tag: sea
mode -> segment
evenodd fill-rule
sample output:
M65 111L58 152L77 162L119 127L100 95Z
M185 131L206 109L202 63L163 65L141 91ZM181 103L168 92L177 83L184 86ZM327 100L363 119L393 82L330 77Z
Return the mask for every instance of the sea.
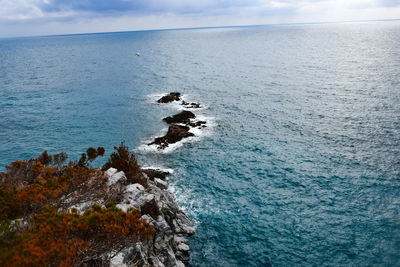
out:
M13 161L37 157L44 149L51 153L66 152L71 160L76 160L89 147L103 146L106 150L105 157L94 162L92 166L101 166L115 146L125 141L142 166L168 169L173 173L168 179L170 191L174 193L181 208L188 214L196 229L196 234L190 238L191 259L190 266L400 266L400 21L319 24L295 24L105 33L0 39L0 170ZM162 150L146 146L156 137L163 135L169 127L161 119L178 113L183 107L177 103L159 104L155 100L168 92L180 92L185 101L201 103L202 109L192 110L197 117L207 121L207 128L196 129L195 136Z

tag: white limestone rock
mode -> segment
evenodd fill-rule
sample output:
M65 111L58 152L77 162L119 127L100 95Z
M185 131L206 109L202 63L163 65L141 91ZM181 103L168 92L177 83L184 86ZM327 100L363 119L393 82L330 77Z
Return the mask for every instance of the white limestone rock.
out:
M156 185L157 186L161 189L166 190L168 188L168 184L167 182L160 179L159 178L155 178L154 180Z
M168 186L167 182L157 178L151 181L146 174L142 177L147 180L148 186L145 188L139 184L123 185L124 199L116 206L125 211L131 207L135 208L140 211L144 204L155 205L159 210L159 214L156 219L147 214L143 214L141 218L148 222L156 232L153 239L135 243L128 248L124 249L124 253L120 253L110 262L110 266L118 266L117 262L128 266L184 267L189 261L189 254L188 237L194 234L195 230L186 214L178 206L172 193L166 190ZM123 172L119 172L115 169L111 168L105 172L109 177L109 185L113 186L120 181L126 182L126 177Z
M110 168L106 173L108 176L107 172L110 171L109 173L112 173L112 175L109 175L108 184L108 186L111 186L119 182L125 182L127 179L124 172L123 171L117 172L115 172L113 171L117 169ZM114 170L111 170L112 169Z

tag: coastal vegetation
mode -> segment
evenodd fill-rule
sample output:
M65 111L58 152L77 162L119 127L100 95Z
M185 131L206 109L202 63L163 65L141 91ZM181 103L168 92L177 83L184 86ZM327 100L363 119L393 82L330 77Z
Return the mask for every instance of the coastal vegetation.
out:
M45 150L39 157L21 161L15 161L6 167L6 172L0 174L0 266L99 266L109 263L110 259L129 244L148 239L155 235L155 231L146 221L141 218L142 214L137 209L129 208L124 211L117 207L114 203L119 203L123 196L121 188L108 186L108 176L100 169L91 167L90 164L99 156L103 156L105 152L104 148L88 148L78 161L65 164L67 157L66 153L50 155ZM111 167L125 172L127 179L126 183L139 183L146 187L141 170L134 156L122 142L111 155L107 163L103 167L103 171ZM91 203L90 207L85 209L80 208L80 203ZM148 210L153 210L149 205Z

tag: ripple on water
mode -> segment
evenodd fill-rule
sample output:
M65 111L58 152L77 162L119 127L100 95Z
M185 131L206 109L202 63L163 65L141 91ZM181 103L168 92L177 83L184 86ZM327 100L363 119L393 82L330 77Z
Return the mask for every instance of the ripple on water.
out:
M0 40L0 161L2 167L14 160L35 157L46 148L52 153L67 151L73 161L89 146L104 146L108 153L123 140L137 153L140 162L173 169L174 173L168 179L181 207L187 212L198 230L190 240L193 266L257 266L362 265L397 266L400 260L400 225L398 221L400 202L400 91L398 87L400 74L399 39L398 22L370 22L366 23L315 25L297 25L128 33ZM180 147L166 154L136 150L167 126L160 120L183 109L179 103L163 105L155 103L162 91L181 91L186 101L205 103L205 108L194 112L216 125L196 134L202 137L190 139ZM132 46L144 56L132 61Z

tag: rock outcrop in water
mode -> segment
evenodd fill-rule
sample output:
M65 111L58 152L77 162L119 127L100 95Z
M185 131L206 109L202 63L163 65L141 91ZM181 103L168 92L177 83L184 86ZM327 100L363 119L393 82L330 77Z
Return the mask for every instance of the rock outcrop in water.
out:
M195 114L190 111L183 111L171 117L167 117L162 120L169 124L174 123L179 123L186 124L190 123L190 119L194 119L196 117Z
M165 118L162 120L170 125L167 132L164 136L155 138L153 142L152 142L147 145L157 145L157 149L165 149L169 145L180 141L185 138L195 136L190 130L192 128L199 127L206 127L206 121L193 120L197 117L193 112L185 110L177 114ZM174 93L170 93L164 96L157 101L159 103L168 103L174 101L179 100L181 95L181 94L176 92ZM201 108L200 104L196 103L188 103L185 101L183 99L181 104L186 108Z
M188 131L191 129L187 126L180 125L176 124L171 124L168 129L168 131L165 136L155 138L155 140L147 145L157 145L158 148L161 149L167 148L169 144L172 144L180 141L185 138L189 137L194 136L194 134Z
M177 92L172 92L160 98L157 102L160 103L169 103L175 101L179 101L180 99L181 94Z

